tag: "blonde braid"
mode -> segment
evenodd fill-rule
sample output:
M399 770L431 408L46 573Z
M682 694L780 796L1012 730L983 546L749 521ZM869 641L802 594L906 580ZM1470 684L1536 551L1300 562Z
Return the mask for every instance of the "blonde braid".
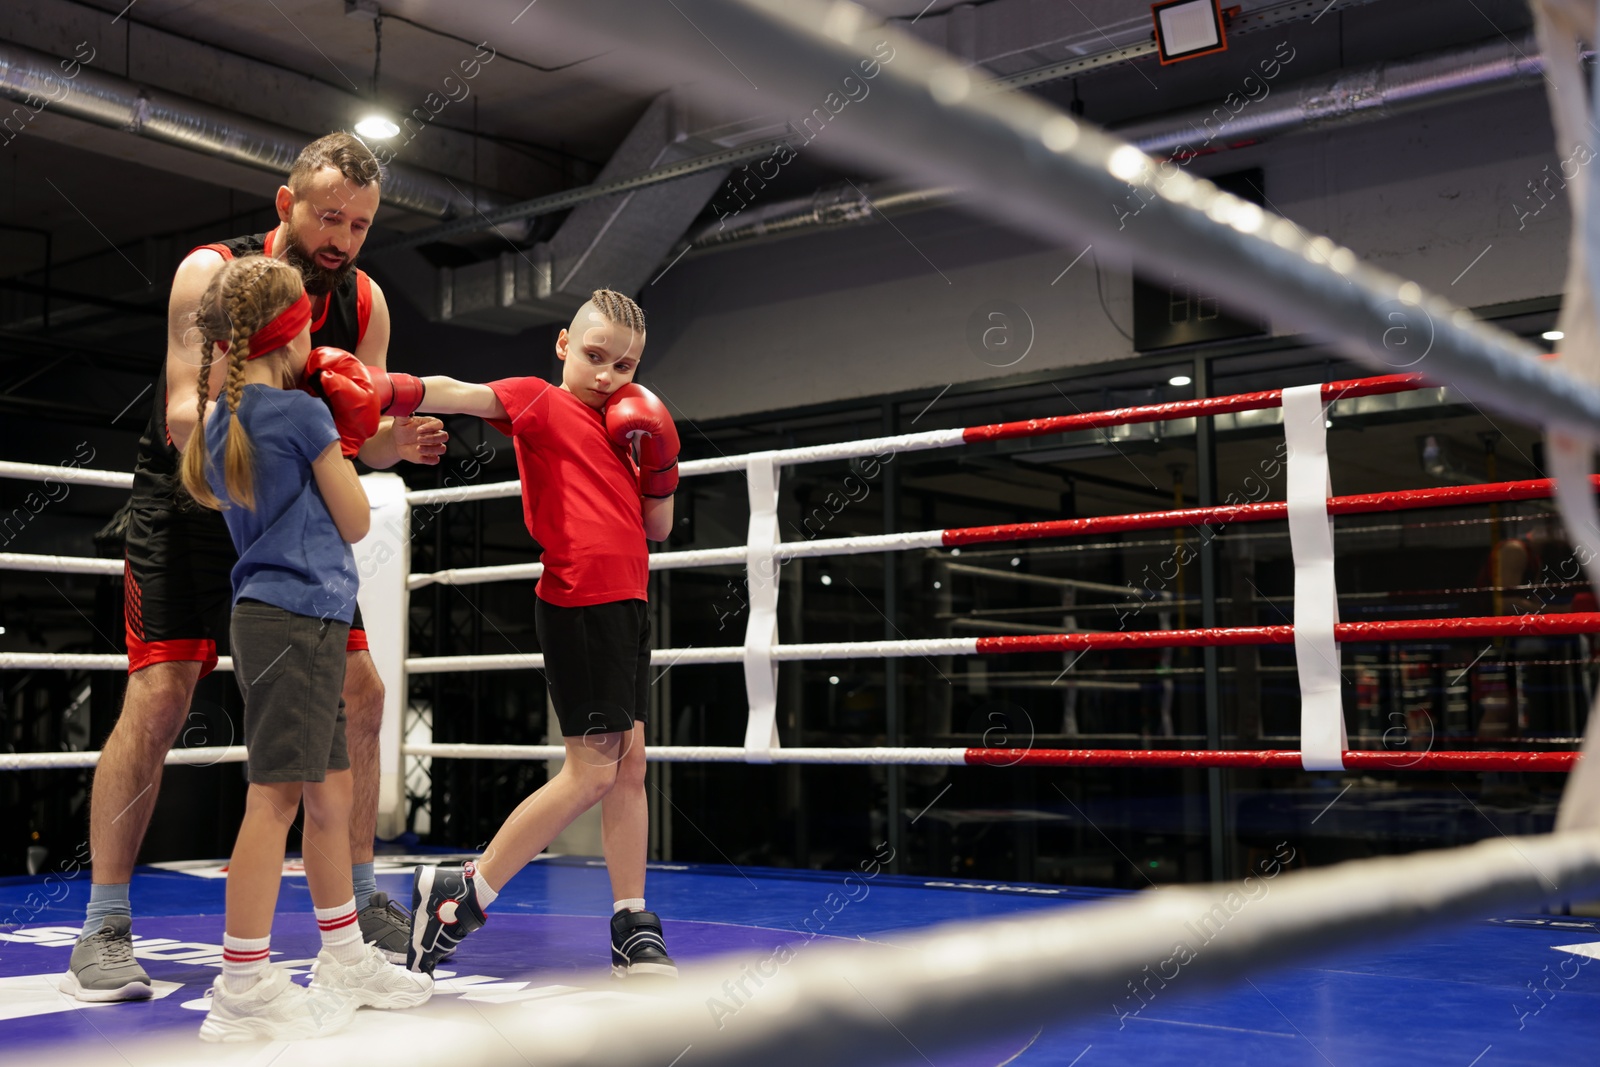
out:
M236 415L242 399L245 366L250 357L250 336L263 322L264 317L257 283L268 269L264 260L234 272L226 281L223 290L223 300L230 327L229 364L225 387L229 415ZM255 507L253 446L242 424L235 416L230 423L224 463L226 484L230 498L250 511Z
M250 329L247 320L250 316L250 284L255 278L243 279L236 277L228 279L231 284L225 289L224 296L230 326L229 353L229 366L225 386L226 399L230 413L237 411L242 395L245 364L249 359Z
M209 401L210 377L215 357L215 343L207 338L203 346L197 386L197 421L188 446L184 451L181 467L181 480L184 487L198 504L219 511L222 504L209 485L204 471L206 451L205 434L206 407Z

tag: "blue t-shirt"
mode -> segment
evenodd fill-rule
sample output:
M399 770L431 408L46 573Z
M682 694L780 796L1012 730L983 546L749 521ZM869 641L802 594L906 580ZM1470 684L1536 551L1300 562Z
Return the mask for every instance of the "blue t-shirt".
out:
M358 579L352 548L340 535L315 480L312 462L340 438L331 414L323 402L303 392L250 383L244 387L237 414L254 448L254 511L229 501L223 477L227 437L235 416L220 402L207 420L208 482L224 505L223 516L240 559L232 571L234 602L249 597L307 617L352 622L357 601Z

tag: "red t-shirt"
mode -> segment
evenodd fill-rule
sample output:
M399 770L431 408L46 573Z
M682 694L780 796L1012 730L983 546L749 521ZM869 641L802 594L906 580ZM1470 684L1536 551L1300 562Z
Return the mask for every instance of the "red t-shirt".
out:
M527 531L543 548L544 571L535 590L540 598L560 607L574 607L633 599L647 600L648 556L636 473L629 452L613 444L605 431L602 415L568 392L538 378L526 377L488 383L509 415L509 420L489 420L491 425L512 437L520 475Z

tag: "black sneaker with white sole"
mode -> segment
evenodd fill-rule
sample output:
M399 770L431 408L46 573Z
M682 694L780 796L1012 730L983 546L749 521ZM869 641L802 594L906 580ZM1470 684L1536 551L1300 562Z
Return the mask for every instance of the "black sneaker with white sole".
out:
M616 978L649 976L675 978L678 970L666 951L660 920L656 914L648 911L619 911L611 919L611 938L612 972Z
M406 954L406 966L411 971L432 974L437 963L452 952L466 936L485 925L486 917L478 902L470 865L466 868L450 868L425 865L418 867L414 875L411 935Z

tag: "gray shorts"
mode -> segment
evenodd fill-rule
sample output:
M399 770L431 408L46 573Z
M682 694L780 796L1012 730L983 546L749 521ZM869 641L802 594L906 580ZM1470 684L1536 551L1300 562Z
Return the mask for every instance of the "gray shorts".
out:
M246 599L235 604L230 630L235 676L244 697L244 737L247 750L247 780L257 783L322 782L328 770L349 770L344 705L341 695L345 676L348 624L301 615L258 601Z

